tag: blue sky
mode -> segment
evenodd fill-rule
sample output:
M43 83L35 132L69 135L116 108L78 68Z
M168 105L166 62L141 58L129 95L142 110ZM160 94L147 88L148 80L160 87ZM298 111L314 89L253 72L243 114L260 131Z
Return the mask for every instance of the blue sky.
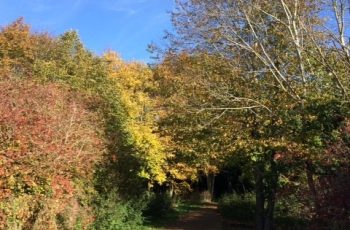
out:
M173 0L0 0L0 25L3 26L13 21L19 17L23 16L26 22L30 24L35 31L47 31L54 35L58 35L68 30L73 29L78 31L85 46L95 53L100 54L109 49L113 49L120 53L123 58L127 60L138 60L148 62L150 54L146 51L147 47L151 42L160 43L165 30L170 30L171 26L169 11L171 11L174 5Z

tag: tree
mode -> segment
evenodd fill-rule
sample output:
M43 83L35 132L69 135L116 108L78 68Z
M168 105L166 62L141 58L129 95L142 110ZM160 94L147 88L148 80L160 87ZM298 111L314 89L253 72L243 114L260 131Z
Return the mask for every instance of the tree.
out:
M50 49L52 42L52 38L48 34L42 33L32 33L29 25L25 24L23 18L20 18L12 23L2 28L0 32L0 49L1 47L0 56L1 61L0 68L0 72L2 75L2 77L10 76L11 77L18 77L32 74L33 70L33 64L38 57L43 57L47 50Z
M163 63L157 66L156 71L156 78L159 83L159 107L161 111L159 122L161 135L165 136L171 141L167 151L173 152L173 156L170 160L172 170L176 169L177 165L186 166L185 175L178 173L172 176L171 183L176 186L175 181L180 181L181 183L198 178L198 176L203 175L207 178L207 187L211 200L213 193L215 176L220 170L224 164L225 159L232 149L229 143L233 144L229 133L239 130L233 130L240 126L239 121L235 124L227 117L230 112L224 111L217 115L215 109L210 109L215 101L222 100L214 95L215 89L210 88L215 84L222 84L223 86L228 83L223 77L227 73L231 73L229 68L216 57L205 54L194 56L183 53L178 55L174 54L170 54L164 59Z
M334 108L346 94L342 69L329 68L330 63L337 59L332 51L337 52L337 48L330 49L326 44L330 41L319 28L324 25L320 15L323 4L319 1L265 1L180 1L176 1L177 8L173 14L173 23L176 33L168 38L171 47L164 56L164 62L174 66L173 74L184 73L192 77L191 82L198 82L193 76L198 76L204 84L197 86L209 98L210 103L197 104L191 100L187 101L191 106L195 105L198 112L216 111L221 120L226 119L219 114L230 112L232 121L245 115L245 133L241 136L246 144L244 150L255 168L255 176L257 207L257 229L271 229L278 182L281 170L277 159L280 153L287 154L291 148L296 148L302 152L302 161L307 162L311 155L318 156L322 155L328 143L332 141L330 133L340 129L341 123L332 121L331 116L340 116L343 120L345 114ZM176 63L168 62L167 55L176 56L184 52L189 53L191 57L198 57L203 53L215 57L232 70L226 72L224 82L217 82L213 78L216 74L205 68L206 64L203 60L199 66L203 68L203 72L195 67L191 70L180 68ZM321 127L328 127L317 131L310 126L311 124ZM329 112L326 119L321 118L323 109ZM345 110L347 105L339 103ZM187 95L191 95L193 91L187 91ZM336 10L338 5L333 1ZM209 119L204 115L201 119ZM264 209L266 201L267 210ZM337 71L335 75L332 71Z
M123 127L126 136L125 147L131 149L131 152L122 152L117 156L119 158L119 168L126 171L126 181L130 180L130 170L133 169L136 176L147 180L149 189L156 183L161 184L165 182L166 178L165 172L167 156L160 138L157 134L157 130L156 121L157 113L154 108L155 103L152 94L156 86L153 81L153 75L150 69L146 66L140 63L135 62L127 63L121 60L115 52L109 52L104 55L104 60L107 64L109 78L116 82L116 91L119 92L121 102L127 118ZM130 162L130 157L134 158L134 163ZM129 160L129 165L124 164Z

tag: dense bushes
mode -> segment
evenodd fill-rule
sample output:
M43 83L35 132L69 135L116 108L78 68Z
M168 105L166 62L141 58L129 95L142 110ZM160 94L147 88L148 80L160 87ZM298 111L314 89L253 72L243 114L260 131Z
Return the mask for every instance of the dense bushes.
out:
M113 193L107 194L105 198L101 198L98 200L95 220L92 228L98 230L123 230L121 229L130 230L137 230L146 229L143 225L144 219L142 215L142 211L146 205L146 201L142 199L138 201L122 201L115 192L111 192Z
M237 224L242 225L253 226L256 216L255 195L250 193L240 195L233 193L235 194L227 194L222 197L219 201L219 210L221 214L225 217L225 219L233 221ZM276 221L275 219L277 229L307 229L307 219L305 219L305 216L301 216L302 210L301 212L302 207L300 203L294 198L285 197L285 198L280 199L276 205Z
M45 229L55 228L55 216L70 210L72 215L64 221L73 226L79 216L84 216L83 225L87 225L92 219L92 210L87 207L90 194L93 190L92 178L95 164L101 160L105 147L104 137L101 133L101 115L90 106L96 103L96 99L81 93L71 91L66 87L55 84L42 85L29 80L23 80L13 81L5 80L0 82L1 91L0 112L0 150L1 170L0 175L1 191L2 227L17 225L24 228Z
M167 215L168 212L173 208L172 205L172 201L168 194L164 193L165 194L160 193L160 194L151 193L147 195L148 203L143 213L145 217L149 220L157 220L162 218Z
M143 193L155 183L165 180L165 175L162 171L164 164L164 155L152 125L153 115L149 116L146 112L151 110L146 102L148 94L144 86L152 75L149 69L144 65L123 63L119 60L124 67L122 72L118 71L118 63L112 63L104 58L96 56L84 48L76 32L70 31L58 37L31 32L29 27L20 19L0 30L0 170L0 229L84 229L89 228L104 229L138 229L143 220L141 214L144 206L130 200ZM109 195L117 188L127 192L115 196ZM133 89L133 82L137 83Z
M254 194L247 194L243 196L243 195L232 194L230 195L225 195L220 199L219 204L219 210L220 212L225 218L237 221L240 221L249 224L253 223L253 222L255 218L255 199L253 195Z

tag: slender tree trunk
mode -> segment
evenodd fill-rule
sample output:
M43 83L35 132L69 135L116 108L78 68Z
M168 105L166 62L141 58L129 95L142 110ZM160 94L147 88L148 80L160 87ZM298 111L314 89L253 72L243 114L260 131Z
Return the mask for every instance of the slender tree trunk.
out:
M265 198L264 193L263 174L263 168L261 164L259 164L256 166L255 173L255 180L256 188L255 186L256 196L256 229L259 230L264 230L264 225L265 215L264 211Z
M319 212L320 208L319 202L318 195L315 183L313 176L311 164L312 163L308 162L306 164L306 169L307 181L308 185L313 201L316 213Z
M267 209L266 214L264 226L265 224L265 226L264 230L272 230L273 228L273 221L274 215L275 201L276 195L275 197L275 192L274 192L270 194L267 201Z
M215 179L215 175L212 173L208 173L207 178L207 189L210 195L210 201L212 201L214 193L214 187Z
M173 183L171 183L168 189L168 193L169 197L173 199L174 197L174 187Z
M267 200L267 207L265 219L265 226L264 230L272 230L273 228L274 212L276 200L276 195L278 179L278 175L277 166L273 159L271 161L271 173L272 177L270 183L270 189Z

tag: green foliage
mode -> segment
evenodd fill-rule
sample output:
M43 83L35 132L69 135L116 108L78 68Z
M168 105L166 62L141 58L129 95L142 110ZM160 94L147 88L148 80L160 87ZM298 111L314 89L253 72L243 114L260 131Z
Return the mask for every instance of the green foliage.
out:
M151 193L148 197L148 203L143 213L146 218L151 221L164 218L168 213L172 211L173 207L173 202L171 198L168 194L164 194L160 193L161 194L155 193Z
M295 195L290 195L292 196L286 196L279 199L276 205L276 209L275 213L276 217L275 220L277 228L282 230L285 229L291 230L296 229L308 229L307 227L310 221L307 217L307 215L301 215L304 213L303 206Z
M143 214L146 215L146 223L147 225L155 228L156 229L162 229L167 226L171 223L178 221L181 217L186 215L187 214L192 211L195 211L202 207L202 204L198 203L194 203L187 200L179 200L175 202L173 201L172 200L170 208L168 205L163 205L169 203L169 197L160 194L161 198L157 198L158 200L160 199L162 203L161 205L156 204L152 207L160 206L166 211L159 216L154 215L150 210L149 214ZM152 196L156 198L157 195ZM157 209L155 212L158 213ZM147 207L145 211L147 212Z
M272 219L274 212L274 205L279 191L292 184L300 190L310 190L309 197L314 203L307 208L321 210L318 201L321 192L317 191L313 180L314 174L331 174L324 166L324 155L330 152L347 152L346 148L338 147L344 136L342 130L349 117L348 92L350 88L348 78L344 73L348 72L349 64L349 53L343 49L349 45L342 30L348 19L344 10L350 4L346 1L247 1L243 0L229 1L197 1L177 0L172 20L176 34L167 37L171 47L164 52L159 74L165 86L162 92L170 111L164 120L165 133L169 135L175 143L175 160L187 162L208 162L212 165L224 165L219 161L212 161L211 156L225 159L227 164L241 162L244 173L254 180L257 203L257 229L273 229ZM337 19L339 34L321 29L326 21L323 14L324 6L333 5L334 15L343 15ZM200 135L205 129L210 129L208 136ZM186 124L186 128L178 128L179 124ZM199 163L200 167L206 166Z
M227 219L234 221L240 224L254 225L255 216L255 195L250 193L242 195L232 194L227 194L222 197L219 201L218 205L220 213ZM281 199L280 199L276 205L275 219L276 223L276 229L307 229L308 220L301 216L303 206L293 197L286 197Z
M90 229L103 230L124 230L122 229L131 230L141 230L146 228L143 225L143 221L142 210L144 205L139 200L137 204L130 202L124 202L119 199L114 191L106 196L106 198L101 198L98 202L98 207L96 210L96 218L94 223Z
M247 224L251 224L255 218L255 199L254 194L236 195L238 194L227 194L222 197L219 201L218 206L220 212L224 217L228 219L237 221L242 222Z

